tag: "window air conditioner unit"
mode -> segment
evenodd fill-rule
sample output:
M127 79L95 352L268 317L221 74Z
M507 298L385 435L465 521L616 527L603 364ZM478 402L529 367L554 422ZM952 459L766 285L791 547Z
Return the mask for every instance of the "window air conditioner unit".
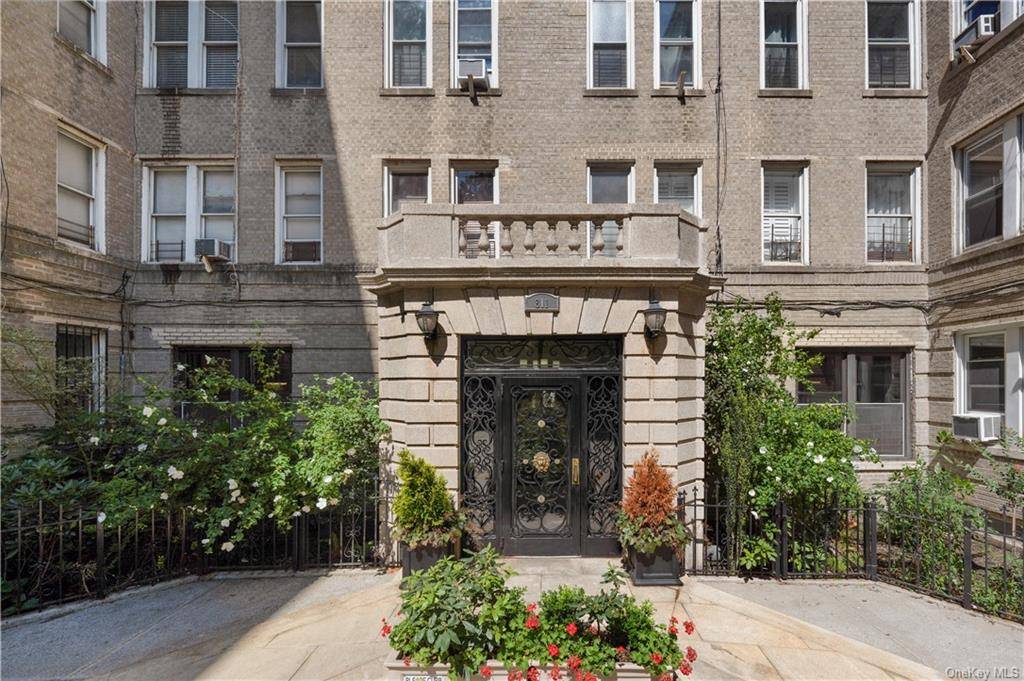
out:
M485 59L458 59L457 78L460 89L468 89L470 78L473 79L475 88L479 90L486 90L489 84L487 74Z
M214 238L200 238L195 240L195 252L197 257L204 257L209 260L230 260L231 254L231 244Z
M991 441L996 440L1000 437L1002 428L1002 415L997 413L974 413L968 414L953 415L953 436L963 439L982 441Z
M985 14L980 15L958 35L955 41L955 46L957 49L976 46L982 43L999 31L999 13Z

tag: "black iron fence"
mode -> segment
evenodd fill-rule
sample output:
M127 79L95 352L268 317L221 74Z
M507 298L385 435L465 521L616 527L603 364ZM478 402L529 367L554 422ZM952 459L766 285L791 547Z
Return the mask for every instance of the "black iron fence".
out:
M686 572L695 575L744 575L783 578L859 578L884 581L1016 621L1024 621L1024 532L1004 508L1001 514L973 512L962 517L929 515L888 509L871 500L852 505L833 499L810 503L779 502L769 513L760 513L715 495L705 499L698 488L679 494L680 511L695 540L686 548Z
M5 616L81 599L100 598L116 591L184 576L222 570L301 570L317 568L382 567L395 563L387 527L388 498L371 482L366 487L328 507L299 515L283 527L273 518L264 519L246 532L244 538L226 550L229 535L204 543L206 536L195 513L182 508L151 509L115 524L101 513L79 509L69 510L61 506L4 511L0 539L2 574L2 611Z

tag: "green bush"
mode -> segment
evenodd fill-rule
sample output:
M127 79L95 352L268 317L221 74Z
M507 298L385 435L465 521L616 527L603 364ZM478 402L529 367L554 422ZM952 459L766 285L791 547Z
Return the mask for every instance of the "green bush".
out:
M464 524L463 518L454 508L452 499L446 488L446 481L429 463L405 449L398 453L399 462L397 472L401 484L394 503L396 537L413 548L424 546L438 547L447 545L457 539Z

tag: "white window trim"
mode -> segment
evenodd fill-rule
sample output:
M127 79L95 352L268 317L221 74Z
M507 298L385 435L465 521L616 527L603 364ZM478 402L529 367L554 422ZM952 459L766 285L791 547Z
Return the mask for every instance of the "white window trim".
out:
M93 149L93 190L91 216L93 222L95 249L76 241L59 237L61 242L73 247L102 254L106 253L105 229L106 187L105 179L106 163L106 144L99 140L65 124L58 124L57 128L58 134L62 134ZM54 229L57 230L57 203L59 180L59 168L56 163L57 151L56 145L54 149L55 172L54 199Z
M613 160L607 161L602 161L591 161L587 163L587 205L593 205L592 194L592 169L604 167L620 167L629 169L627 190L628 192L628 203L633 205L636 201L636 184L635 180L636 176L636 166L635 162L629 161L618 162ZM594 229L592 222L586 221L586 236L585 245L587 258L593 258L591 243Z
M493 88L499 87L499 53L498 42L499 0L491 0L491 59L492 67L488 73L489 77L489 86ZM457 8L458 0L450 0L450 70L451 74L450 87L458 88L458 13ZM428 55L430 51L430 44L428 35ZM390 49L387 54L392 54Z
M89 56L103 64L107 64L107 0L78 0L89 8L92 13L91 39L92 43L88 52ZM58 20L58 33L60 33L60 9L58 4L57 8Z
M976 414L984 412L972 412L967 410L967 393L966 368L968 341L971 337L1000 334L1004 337L1005 384L1005 405L1004 422L1005 426L1019 433L1024 431L1024 391L1015 388L1024 382L1024 325L1019 323L992 327L977 327L957 334L955 338L955 414Z
M319 86L288 86L287 81L286 36L287 15L286 8L287 0L276 0L276 19L275 26L276 60L275 79L277 88L284 89L307 89L311 87L324 87L325 72L324 51L324 43L326 36L324 16L326 0L320 0L320 53L321 57L320 82ZM297 45L310 45L314 43L302 43ZM239 0L241 8L242 0Z
M702 69L702 0L692 0L692 32L693 72L692 76L693 84L687 87L698 89L703 88ZM653 36L654 53L653 62L653 77L654 89L672 90L671 86L663 85L660 80L660 49L661 45L660 30L660 13L659 6L661 0L653 0L654 5Z
M324 240L324 177L323 164L319 162L277 162L275 169L275 263L279 265L292 266L314 265L323 263L325 255ZM284 223L285 189L285 173L289 171L312 171L319 170L320 186L320 209L319 260L313 261L284 261L284 255L285 227Z
M864 210L865 222L864 241L865 249L864 253L865 263L870 266L906 266L919 264L921 260L921 236L924 232L921 224L923 220L921 165L917 163L895 162L877 162L873 161L866 164L864 176ZM913 242L913 252L911 261L868 261L868 178L872 170L881 173L888 173L909 172L911 176L912 208L914 212L911 216L911 238Z
M954 228L953 241L955 254L967 252L1013 238L1024 231L1024 152L1024 113L1017 111L1004 119L985 128L956 146L954 150L953 224ZM1002 135L1003 163L1003 231L1001 235L970 246L966 245L966 196L965 171L967 151L997 135ZM1016 168L1019 172L1012 172Z
M870 85L869 64L870 42L868 32L868 6L873 0L865 0L864 5L864 85L866 89L886 89L907 90L920 89L921 85L921 13L919 0L906 0L908 5L908 17L910 24L908 28L908 37L910 49L910 85L906 88L874 88Z
M663 169L682 169L694 171L694 210L693 215L698 218L703 218L703 203L702 199L703 181L703 164L699 161L657 161L654 166L654 175L653 198L654 203L659 203L659 172Z
M773 266L809 266L809 236L810 232L809 195L809 162L782 162L767 162L761 164L760 183L760 196L762 207L760 212L758 225L759 231L759 245L762 265ZM765 169L781 169L800 169L800 178L799 182L801 215L801 262L765 260L764 253L763 220L765 216L764 197Z
M761 89L809 89L808 68L808 28L808 3L804 0L794 0L797 4L797 33L798 41L797 45L798 59L798 82L796 88L768 88L765 79L765 49L766 45L765 36L765 4L772 0L759 0L759 70L760 74L759 79Z
M393 0L384 0L384 9L385 13L384 24L385 38L383 42L385 52L384 56L385 72L385 88L391 88L408 89L429 88L433 87L433 62L432 35L433 31L432 10L433 0L425 0L426 9L425 28L426 34L425 38L426 46L426 67L425 81L424 85L408 86L399 86L394 84L393 75L393 46L392 42L393 30ZM495 19L492 23L492 35L497 24L495 11Z
M429 161L405 160L396 160L384 162L383 170L382 216L386 218L392 215L390 208L392 191L392 175L396 170L401 175L401 171L426 170L427 174L427 204L432 204L432 167ZM494 190L497 191L497 185Z
M234 159L212 159L200 161L146 161L143 166L142 199L143 224L142 228L141 261L145 263L168 262L196 262L195 239L204 238L203 229L203 173L208 170L231 170L235 175L235 190L234 237L231 253L231 262L238 262L239 232L238 170ZM184 261L164 261L151 260L151 246L153 234L153 199L155 175L158 170L185 170L186 176Z
M625 0L626 6L626 49L627 79L625 89L635 88L634 57L635 42L634 35L634 0ZM594 43L592 29L592 8L593 0L586 0L587 8L587 88L600 90L609 89L616 90L621 88L598 87L594 85L593 58Z

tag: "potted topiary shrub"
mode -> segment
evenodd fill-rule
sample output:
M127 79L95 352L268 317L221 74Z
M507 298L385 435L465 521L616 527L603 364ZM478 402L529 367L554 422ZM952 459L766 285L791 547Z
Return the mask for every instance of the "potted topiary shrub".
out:
M657 452L653 448L648 450L634 467L625 491L622 507L618 517L619 539L628 556L633 584L639 585L677 585L680 573L679 553L691 538L684 524L676 516L675 489L667 472L659 465Z
M399 462L397 470L400 486L394 503L395 523L395 533L402 546L403 576L408 576L415 570L428 568L447 555L454 555L464 522L462 515L455 510L444 479L429 463L405 449L398 453Z

